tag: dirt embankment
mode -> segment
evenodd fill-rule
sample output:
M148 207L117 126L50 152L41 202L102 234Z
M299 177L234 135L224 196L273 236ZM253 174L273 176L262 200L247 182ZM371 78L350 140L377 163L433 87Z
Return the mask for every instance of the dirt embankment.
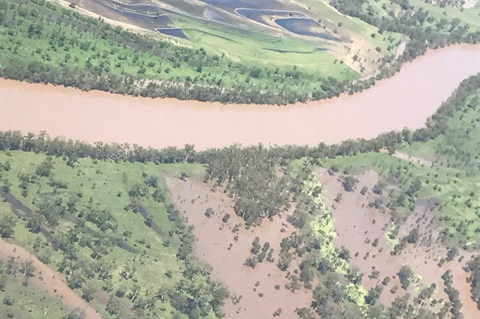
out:
M394 153L393 156L403 160L408 161L415 164L419 164L428 167L432 167L434 164L435 163L431 161L423 158L412 156L406 153L400 152L398 152L398 151Z
M78 308L84 311L87 319L100 319L101 315L71 289L68 286L65 279L58 273L43 263L35 256L24 248L18 245L10 243L0 238L0 259L6 261L12 257L18 262L31 261L33 266L35 267L34 275L29 281L34 284L49 295L53 297L61 299L64 305L70 309Z
M233 201L223 192L223 188L218 187L215 191L211 191L212 185L191 179L184 181L177 178L168 178L167 183L176 207L188 218L188 222L195 227L194 233L197 239L195 247L196 253L200 259L213 267L212 278L223 283L229 290L233 297L241 297L240 301L229 299L223 309L227 318L237 319L272 318L275 311L282 309L279 318L296 318L295 308L309 307L312 300L312 291L303 289L292 292L284 287L291 282L287 277L287 272L282 272L276 265L281 240L293 232L292 226L287 226L285 216L273 218L271 221L265 220L260 227L244 228L242 219L235 215L233 208ZM274 263L265 260L257 265L254 269L244 264L249 256L252 243L257 235L260 239L260 244L269 243L274 250ZM205 213L208 208L212 208L215 212L213 216L206 218ZM298 265L298 260L294 260L288 271L292 273ZM221 220L228 212L230 216L229 221L225 223ZM236 233L232 232L235 225L241 225Z
M320 179L326 188L327 198L331 204L335 227L338 235L333 241L337 247L346 247L350 252L351 257L350 263L364 273L363 284L368 289L378 284L387 276L392 279L384 288L379 301L388 306L396 297L412 291L407 291L402 289L397 273L403 265L408 265L419 278L418 283L412 285L422 288L427 287L434 283L438 285L433 298L448 300L441 277L448 269L452 272L454 289L459 290L463 313L466 319L480 318L480 311L476 306L471 297L470 286L467 281L468 273L463 269L472 256L472 253L462 252L453 260L440 265L439 260L447 256L447 248L439 241L440 226L436 220L432 200L419 201L415 209L399 230L399 237L405 236L414 228L419 229L419 239L415 245L407 244L406 248L398 255L392 255L393 247L387 240L387 233L391 228L391 215L388 209L377 209L372 204L380 197L372 192L372 188L377 182L379 177L377 173L371 170L366 172L359 177L359 182L355 191L347 192L343 189L337 175L329 175L326 169L321 169L319 173ZM365 186L368 190L365 195L361 195L361 189ZM397 292L392 293L392 289Z

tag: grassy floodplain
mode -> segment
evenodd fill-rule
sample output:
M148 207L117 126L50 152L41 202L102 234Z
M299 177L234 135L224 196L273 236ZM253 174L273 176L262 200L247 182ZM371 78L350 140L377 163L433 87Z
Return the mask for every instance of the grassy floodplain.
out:
M219 306L223 300L221 288L208 279L208 267L202 265L191 254L190 230L169 202L163 179L165 175L180 176L180 172L188 174L204 170L201 166L187 165L162 165L131 163L120 163L81 159L74 163L68 163L64 159L19 152L2 152L0 156L4 202L0 207L0 219L3 225L13 225L13 231L8 237L14 238L17 243L27 248L52 268L64 274L70 288L89 302L105 318L138 318L157 317L186 318L183 313L192 311L203 318L214 318L220 313ZM28 318L28 298L38 301L42 293L32 290L26 298L20 296L25 291L16 287L20 284L8 276L6 292L16 290L16 294L10 295L16 301L10 308L15 318ZM57 306L61 301L53 302L52 313L60 313L62 308ZM189 298L200 298L201 303L189 304ZM39 300L37 308L47 304L47 300Z
M354 80L374 76L378 79L393 75L402 63L424 53L427 48L460 42L476 43L480 37L477 20L478 9L459 10L447 7L448 12L432 5L413 2L407 6L381 1L370 5L363 1L354 4L341 1L305 1L292 5L293 15L306 15L327 35L335 37L336 41L297 34L280 27L275 21L278 16L259 15L260 23L227 8L227 22L212 21L204 17L203 9L187 2L161 2L154 13L168 12L168 26L183 30L189 39L174 38L124 22L118 7L127 5L110 0L103 0L121 22L110 19L108 25L102 17L102 9L96 14L85 10L80 2L72 4L42 0L0 1L0 75L7 78L57 84L88 90L96 89L123 94L223 102L229 103L285 104L331 97L347 91L358 91L375 84L373 78L365 82ZM149 11L132 2L130 11L150 15ZM396 49L406 44L405 54ZM278 15L285 18L287 14L288 10ZM129 26L134 32L125 31ZM425 5L429 11L420 9ZM283 8L279 2L276 7Z
M1 73L8 78L27 79L37 82L48 82L78 87L88 90L93 88L121 93L150 96L170 96L208 100L214 95L226 102L263 95L268 99L276 99L280 102L285 97L294 100L298 97L310 95L321 96L330 94L338 89L325 84L352 80L358 75L345 64L334 63L335 58L328 53L308 48L301 48L309 54L293 54L291 61L283 54L267 50L268 54L260 58L271 62L279 60L288 62L279 64L261 63L254 59L242 61L229 58L228 54L212 53L198 46L190 47L173 44L169 41L160 41L158 34L140 35L125 31L118 27L113 27L97 19L86 17L73 10L66 9L53 2L39 0L1 1L0 6ZM256 51L253 45L256 39L269 46L288 49L299 46L299 42L294 40L282 41L275 37L249 32L242 34L227 31L222 32L222 37L231 39L250 38L250 44L239 42L239 54L246 50ZM198 92L188 93L193 86ZM291 64L304 60L297 67ZM159 87L146 86L150 83ZM202 36L212 36L202 32ZM150 80L143 85L145 79Z

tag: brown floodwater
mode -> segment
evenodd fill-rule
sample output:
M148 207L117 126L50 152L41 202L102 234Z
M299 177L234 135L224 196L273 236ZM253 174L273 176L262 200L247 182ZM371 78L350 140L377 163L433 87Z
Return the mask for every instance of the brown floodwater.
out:
M0 130L18 130L37 133L44 130L52 137L59 136L91 142L99 141L135 144L159 148L169 146L182 146L187 143L195 145L197 149L227 146L236 143L247 145L262 143L268 145L315 145L320 142L334 143L353 138L372 138L385 131L422 127L425 122L452 93L462 80L480 71L480 46L456 45L450 47L429 52L424 56L406 65L394 77L378 82L373 88L354 95L343 95L337 98L287 106L227 105L170 99L154 99L116 95L99 91L85 92L76 89L37 84L31 84L8 80L0 80Z
M457 258L440 266L439 259L446 256L448 248L443 245L440 239L441 227L435 217L435 211L430 209L434 203L427 200L418 201L414 210L399 230L399 238L406 236L413 229L418 227L420 235L417 245L408 244L400 254L392 255L393 246L387 242L387 233L390 229L391 212L387 209L376 209L368 204L374 202L378 195L373 194L372 188L378 181L379 177L376 172L369 170L360 175L358 186L352 193L344 191L342 184L338 179L338 175L332 176L328 173L326 168L318 169L320 179L325 188L325 194L327 201L333 205L332 214L337 235L333 242L338 248L345 247L350 251L351 258L350 263L364 274L362 282L365 288L369 289L381 283L387 275L392 279L384 288L379 300L386 306L390 306L394 299L409 292L415 295L415 291L408 291L401 288L394 293L390 291L394 286L402 287L397 274L403 265L408 265L418 277L418 282L413 286L417 292L422 288L430 286L433 282L437 285L433 298L439 300L448 300L441 277L444 272L450 269L453 279L453 287L459 291L459 298L462 303L462 313L466 319L480 318L480 310L471 297L471 287L467 280L469 274L463 269L473 254L462 250ZM378 278L371 278L373 268L379 272ZM361 195L360 190L364 185L368 190L365 195ZM342 194L341 200L337 203L335 199L338 193ZM378 239L378 244L373 246L374 239ZM417 160L405 158L406 161ZM431 244L427 239L431 238Z
M231 319L241 319L272 318L275 311L282 309L280 318L297 318L295 308L309 307L313 299L312 291L301 288L293 292L285 287L290 281L288 273L292 274L299 271L298 267L300 260L295 257L287 272L283 272L277 267L277 263L264 260L253 269L243 264L252 255L250 249L255 238L259 236L261 246L267 242L274 251L273 258L277 262L282 239L289 236L294 232L293 228L287 226L286 213L279 214L271 220L263 220L261 227L253 227L246 229L242 219L236 215L233 208L235 202L224 191L221 186L212 191L213 184L204 184L199 177L183 181L178 178L167 178L166 182L171 193L173 202L194 227L194 233L196 238L195 251L198 257L212 267L211 277L215 280L222 282L234 296L240 298L239 302L228 299L222 309L225 313L225 317ZM212 208L216 212L208 219L204 214L208 208ZM227 213L232 215L227 223L223 223L222 218ZM233 232L234 226L238 224L238 232Z

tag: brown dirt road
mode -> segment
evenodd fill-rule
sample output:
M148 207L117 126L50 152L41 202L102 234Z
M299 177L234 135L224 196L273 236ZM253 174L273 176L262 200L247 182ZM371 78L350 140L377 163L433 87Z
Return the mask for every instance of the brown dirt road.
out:
M41 262L38 258L21 246L7 242L5 239L0 238L0 259L5 261L12 257L14 257L17 262L28 261L32 261L35 268L35 275L31 278L30 282L34 284L49 295L53 297L61 299L64 305L70 309L78 308L84 311L87 319L100 319L101 315L71 289L68 286L65 279L60 274L53 270L48 266Z

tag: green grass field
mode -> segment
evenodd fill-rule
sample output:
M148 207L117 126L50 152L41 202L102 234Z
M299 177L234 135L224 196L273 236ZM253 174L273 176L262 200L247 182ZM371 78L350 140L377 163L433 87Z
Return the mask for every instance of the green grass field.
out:
M52 168L48 176L38 176L37 168L46 160L46 156L19 152L1 152L0 159L2 166L2 185L9 185L9 193L33 211L35 217L28 216L20 209L21 218L15 215L8 201L0 204L0 220L8 215L16 221L13 238L34 253L41 259L70 278L69 284L80 296L89 288L97 297L91 301L92 305L107 318L118 316L105 310L108 299L98 297L105 291L112 295L124 318L130 316L145 317L170 317L187 318L179 309L194 289L205 302L196 310L206 318L214 318L215 314L209 304L214 299L211 286L201 264L186 251L188 262L182 261L177 255L181 249L185 251L183 241L189 231L183 226L179 216L170 205L163 180L165 176L179 176L181 172L188 174L203 172L204 168L198 165L163 165L93 161L89 159L81 159L71 168L62 158L53 158L51 164ZM54 241L49 240L42 232L32 231L27 222L38 219L42 227L53 235ZM145 210L149 217L142 216L133 206ZM43 298L38 291L34 297ZM19 176L28 182L19 181ZM139 192L132 194L132 189Z
M112 76L159 80L171 83L187 83L204 86L252 89L278 93L288 91L295 94L308 95L317 90L327 77L340 81L353 80L358 74L345 64L336 61L333 53L316 51L317 47L302 40L269 35L254 31L239 32L232 28L215 28L186 19L178 20L195 42L184 42L185 45L175 45L168 41L158 41L163 37L157 33L140 36L122 33L119 27L114 29L96 19L87 18L71 10L63 8L51 2L24 0L14 4L6 0L1 0L0 5L0 65L9 69L13 76L23 78L26 73L36 81L49 81L44 73L51 73L56 82L77 86L75 78L62 80L68 67L71 73L77 71L107 78ZM298 53L282 53L271 50L302 52ZM275 72L276 80L272 83L272 76ZM80 85L88 87L87 83Z
M24 285L23 282L22 275L13 276L5 274L0 274L0 276L4 276L5 280L5 288L0 290L0 314L2 314L2 318L14 318L31 319L44 318L44 314L46 314L45 318L62 318L68 314L69 312L59 300L49 297L41 290L31 283Z

